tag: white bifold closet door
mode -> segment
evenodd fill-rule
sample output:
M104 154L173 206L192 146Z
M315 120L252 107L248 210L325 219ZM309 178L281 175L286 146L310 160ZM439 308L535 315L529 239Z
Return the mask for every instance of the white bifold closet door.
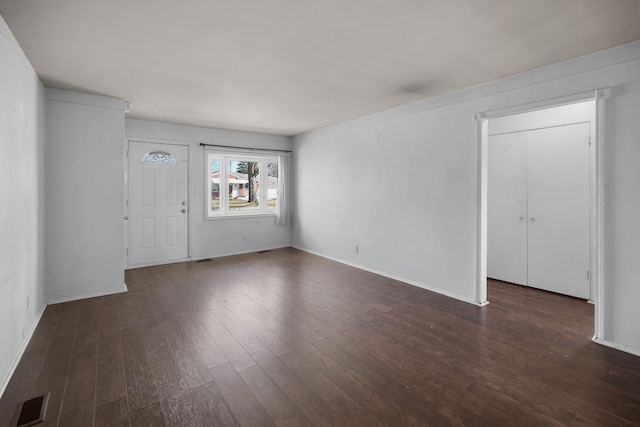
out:
M574 124L491 136L489 140L488 194L488 277L586 299L590 298L590 282L588 273L590 269L590 174L589 123Z

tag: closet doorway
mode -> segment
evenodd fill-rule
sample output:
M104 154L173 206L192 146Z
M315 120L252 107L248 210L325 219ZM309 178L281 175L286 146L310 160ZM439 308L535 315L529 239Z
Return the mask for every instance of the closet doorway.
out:
M512 127L511 131L515 131L518 123L528 122L528 126L519 126L519 130L530 129L541 129L570 124L564 114L548 114L555 108L568 108L582 104L588 107L591 117L589 124L591 143L590 147L589 226L590 275L590 297L595 306L594 341L600 342L604 334L607 303L605 299L606 294L603 268L605 252L604 241L604 168L603 157L605 132L604 127L607 99L611 97L611 88L603 88L589 92L585 92L530 104L483 112L476 114L478 151L477 161L478 169L477 205L476 274L476 304L483 306L489 303L487 296L488 184L488 175L489 127L493 134L509 133L509 128L498 129L501 124L511 123ZM531 119L536 113L546 117L551 121L543 125L530 125ZM584 123L586 120L579 120L574 123ZM517 120L507 120L508 116Z
M478 115L480 150L478 269L477 302L482 305L487 304L486 283L488 277L594 301L602 293L594 284L594 273L600 273L602 251L601 242L601 215L599 211L601 192L597 190L601 184L601 166L598 159L598 150L602 148L595 140L602 137L596 131L596 122L601 119L602 100L608 91L598 91L595 96L561 102L554 106L545 105L499 111Z
M595 107L593 101L524 114L519 117L509 116L489 122L488 157L488 204L487 277L571 296L587 300L591 299L590 197L592 160L591 149L591 130L595 117Z

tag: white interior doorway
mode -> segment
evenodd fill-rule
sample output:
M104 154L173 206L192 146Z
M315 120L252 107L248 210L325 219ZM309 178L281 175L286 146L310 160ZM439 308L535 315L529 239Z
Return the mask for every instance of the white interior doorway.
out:
M591 299L590 278L590 186L592 152L591 135L595 120L595 101L579 103L489 120L488 167L488 230L487 275L491 278L520 285L542 289L587 300Z
M134 141L129 141L128 153L127 202L128 234L127 243L127 267L155 265L184 260L188 258L188 146Z
M591 279L588 294L595 304L595 328L594 339L601 338L603 330L604 308L602 264L604 248L603 241L603 167L602 159L604 100L609 97L609 89L602 89L594 92L584 93L530 105L521 106L477 114L476 118L478 125L478 210L476 302L480 305L488 304L487 295L488 241L489 150L490 134L508 133L507 128L498 129L508 122L514 132L518 130L522 132L535 129L545 129L561 126L567 128L570 121L560 115L548 114L550 108L569 109L578 104L588 103L592 116L589 125L588 133L590 141L589 153L588 204L588 269L582 272L584 279ZM528 120L526 124L518 123L517 117ZM526 215L519 215L518 219L524 219ZM554 117L559 122L553 123Z

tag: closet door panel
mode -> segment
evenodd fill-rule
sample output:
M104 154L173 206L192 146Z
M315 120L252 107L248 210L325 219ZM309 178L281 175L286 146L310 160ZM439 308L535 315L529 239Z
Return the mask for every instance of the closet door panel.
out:
M589 243L589 158L590 152L588 143L589 123L583 123L526 132L528 139L528 280L529 286L586 299L590 296L589 282L587 273L590 268Z
M488 147L488 216L487 269L488 277L495 279L523 285L527 285L527 145L526 132L490 136Z

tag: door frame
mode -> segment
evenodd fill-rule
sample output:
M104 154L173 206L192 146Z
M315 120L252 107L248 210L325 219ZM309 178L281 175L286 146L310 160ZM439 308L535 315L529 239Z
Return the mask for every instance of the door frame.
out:
M177 141L152 139L146 138L129 137L125 139L124 161L125 165L124 172L124 195L123 206L124 222L124 260L125 270L129 269L161 264L155 263L144 265L139 265L131 266L129 262L128 252L129 240L129 223L128 219L129 211L128 205L129 195L129 148L131 142L137 142L153 144L159 144L176 146L183 146L187 147L188 158L187 167L187 194L191 200L190 194L191 168L191 147L189 143ZM189 208L187 214L187 257L183 259L169 261L163 264L177 263L191 260L191 240L190 236L191 232L191 203L189 202Z
M592 143L593 147L595 169L590 184L593 197L591 208L590 240L592 247L590 251L591 262L591 288L595 297L594 330L593 340L602 340L604 333L605 304L604 255L605 250L604 241L604 160L603 162L605 100L611 96L611 88L602 88L593 91L585 92L523 105L519 105L475 114L474 118L476 122L477 159L476 256L476 304L483 306L488 305L487 294L487 218L488 144L489 137L488 124L490 119L592 100L595 100L595 139Z

